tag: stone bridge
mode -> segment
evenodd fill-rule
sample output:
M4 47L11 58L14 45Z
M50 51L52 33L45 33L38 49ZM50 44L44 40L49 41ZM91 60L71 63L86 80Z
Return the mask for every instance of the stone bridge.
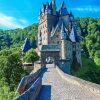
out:
M52 64L48 65L47 64L47 69L44 74L43 77L42 81L42 85L43 85L39 96L38 99L39 100L100 100L100 97L97 96L92 93L87 89L83 89L80 87L76 85L69 82L68 82L61 77L54 66L55 65L50 65Z
M79 83L73 81L73 78L71 81L70 78L64 79L63 75L62 77L63 74L57 70L57 68L52 64L48 64L42 74L42 84L40 92L37 99L36 100L100 100L100 86L98 85L96 86L99 91L98 91L93 88L93 93L92 91L89 91L92 89L92 85L95 85L91 83L88 85L90 86L86 85L85 87L87 88L83 88L84 86L84 83L82 87L79 85ZM18 100L34 100L36 99L15 99ZM97 93L95 92L99 92L99 96L95 94ZM85 83L85 84L89 84L87 83L89 82ZM85 82L84 80L83 83ZM89 89L90 87L90 90Z

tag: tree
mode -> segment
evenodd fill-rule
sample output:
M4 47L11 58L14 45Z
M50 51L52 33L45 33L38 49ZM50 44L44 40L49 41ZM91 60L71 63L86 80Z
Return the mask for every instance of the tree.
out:
M22 66L19 53L18 53L14 52L16 53L11 53L11 54L5 57L5 56L2 57L1 55L0 60L0 73L2 81L5 81L3 82L11 88L9 89L13 91L16 86L17 86L20 81L22 76L26 74L26 73L22 67Z
M96 64L100 66L100 50L97 50L95 53L95 55L94 60Z
M34 49L31 49L27 52L26 53L24 57L24 59L26 62L30 62L33 63L39 59L39 57L37 53L36 53Z

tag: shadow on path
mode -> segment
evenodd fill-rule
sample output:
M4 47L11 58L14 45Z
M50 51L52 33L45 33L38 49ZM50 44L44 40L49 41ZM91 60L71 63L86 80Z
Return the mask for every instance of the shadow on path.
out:
M37 99L38 100L51 100L51 86L49 85L43 85L41 89L40 93Z

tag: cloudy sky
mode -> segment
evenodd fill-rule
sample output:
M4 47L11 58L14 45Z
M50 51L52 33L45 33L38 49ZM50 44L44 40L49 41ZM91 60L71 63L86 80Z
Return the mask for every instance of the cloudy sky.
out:
M0 0L0 29L8 29L23 28L32 24L36 22L38 22L38 14L41 7L42 2L46 3L48 1L50 2L51 0ZM75 16L87 17L88 16L100 18L100 0L64 0L69 11L72 10L72 12L73 12ZM57 5L58 9L60 5L63 0L56 0Z

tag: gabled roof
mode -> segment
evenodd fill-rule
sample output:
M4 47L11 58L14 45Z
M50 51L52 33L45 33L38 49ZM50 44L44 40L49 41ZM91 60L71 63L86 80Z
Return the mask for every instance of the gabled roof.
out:
M62 23L61 32L61 38L62 40L66 40L70 41L68 34L68 30L65 28L64 23Z
M52 11L52 1L49 5L49 7Z
M51 38L54 36L58 28L60 31L62 27L62 22L64 26L67 27L66 23L65 23L64 19L61 18L61 20L60 18L54 30L52 30L51 34ZM67 28L66 29L67 31Z
M65 4L63 0L61 7L59 11L60 16L65 16L69 14L68 12Z
M45 12L46 6L43 2L42 7L42 11Z
M29 39L27 38L26 37L25 42L21 48L22 51L25 52L27 52L30 48L31 50L31 44Z
M45 12L51 14L51 9L48 2L47 1Z
M48 44L50 45L43 45L41 51L60 51L60 45L52 44Z
M74 42L80 42L79 37L77 34L77 32L75 28L76 27L72 27L72 28L69 38L70 36L71 41Z

